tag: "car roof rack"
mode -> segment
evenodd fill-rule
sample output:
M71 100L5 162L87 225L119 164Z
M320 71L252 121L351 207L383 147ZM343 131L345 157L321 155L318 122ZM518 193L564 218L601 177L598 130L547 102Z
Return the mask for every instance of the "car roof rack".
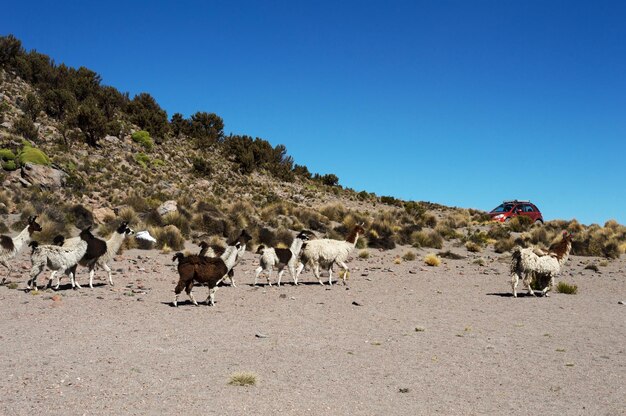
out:
M520 200L514 199L516 200L506 200L502 202L504 203L531 203L531 201L529 200Z

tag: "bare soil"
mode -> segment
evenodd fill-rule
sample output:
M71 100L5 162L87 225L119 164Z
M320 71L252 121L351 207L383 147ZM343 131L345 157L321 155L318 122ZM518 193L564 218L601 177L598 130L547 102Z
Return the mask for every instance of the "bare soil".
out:
M216 294L216 306L193 306L184 295L178 309L171 306L177 273L170 254L136 250L125 251L113 265L115 286L109 286L102 271L97 272L95 289L89 289L86 269L79 269L80 290L72 290L66 278L59 291L25 292L29 266L26 250L19 256L19 267L8 280L18 284L0 287L0 343L3 357L0 363L0 415L60 414L65 415L162 414L285 415L476 415L483 414L618 415L626 410L626 304L626 260L615 260L595 272L584 267L601 259L570 257L559 280L578 285L578 295L552 294L549 298L511 297L507 256L488 252L474 254L453 246L452 250L467 257L461 260L443 260L441 267L427 267L422 260L428 250L415 250L418 259L397 264L393 260L410 249L404 247L385 252L370 249L370 259L360 259L354 251L348 285L319 286L311 272L304 272L297 287L286 273L283 287L252 287L256 256L248 252L236 270L236 288L226 284ZM229 385L231 374L247 371L256 374L256 385L244 387ZM194 292L198 300L206 298L207 288L197 287ZM486 262L484 266L472 263L479 256ZM38 281L44 285L48 271Z

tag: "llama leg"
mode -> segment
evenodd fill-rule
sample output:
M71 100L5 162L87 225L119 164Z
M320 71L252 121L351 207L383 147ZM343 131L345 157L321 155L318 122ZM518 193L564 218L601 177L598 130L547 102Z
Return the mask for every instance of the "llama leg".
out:
M94 265L89 267L89 287L93 289L93 278L95 274L95 263Z
M526 285L529 295L536 297L534 291L531 286L534 279L534 273L527 272L524 279L524 284Z
M36 265L31 268L29 281L27 283L27 288L30 290L33 285L35 290L37 289L36 282L36 280L39 274L43 271L44 265Z
M344 285L346 285L346 279L349 273L349 269L347 265L343 262L342 262L338 265L343 269L343 273L342 280Z
M50 274L47 286L48 288L52 288L54 278L56 275L56 271L52 271L52 273ZM58 283L57 286L56 285L55 290L58 289Z
M299 262L296 269L296 274L294 280L294 281L297 286L297 281L299 276L305 267L303 263Z
M180 280L179 281L174 289L175 293L175 299L173 303L173 306L177 307L178 299L180 294L185 287L185 285L184 281Z
M271 288L272 285L271 280L271 278L273 267L268 268L267 279L268 284Z
M199 306L193 295L192 291L193 289L193 280L190 280L187 284L185 289L187 294L195 306Z
M542 296L549 297L548 291L549 292L554 287L555 279L554 281L554 276L551 276L550 281L547 287L542 290Z
M329 279L329 285L332 286L332 264L328 267Z
M232 287L237 287L235 283L234 276L234 269L231 269L227 274L227 276L229 280Z
M280 268L279 269L278 274L277 285L280 287L281 280L282 276L285 271L285 267L283 266Z
M215 294L217 290L217 286L214 287L209 289L209 295L207 300L207 304L210 306L214 306L215 302Z
M105 263L102 263L101 266L107 273L108 275L109 283L112 287L114 284L113 285L112 275L112 271L110 267Z
M513 296L516 297L517 297L517 286L519 282L520 278L517 272L516 272L512 274L512 276L511 280Z
M76 280L75 275L77 267L77 265L74 265L73 267L69 269L70 273L69 274L70 279L72 283L72 288L75 289L80 289L82 288L78 283Z
M319 264L315 264L313 268L314 274L318 281L321 285L325 285L324 284L321 279L320 275Z
M2 278L1 285L5 285L4 284L7 278L9 278L11 273L11 268L9 264L4 260L2 260L1 259L0 264L4 265L7 269L7 273L5 277Z
M291 266L288 266L289 271L292 278L294 282L294 285L298 285L297 278L297 276L294 265L289 265Z
M263 270L263 268L264 267L260 266L256 269L255 268L255 273L254 286L257 286L258 281L258 277Z

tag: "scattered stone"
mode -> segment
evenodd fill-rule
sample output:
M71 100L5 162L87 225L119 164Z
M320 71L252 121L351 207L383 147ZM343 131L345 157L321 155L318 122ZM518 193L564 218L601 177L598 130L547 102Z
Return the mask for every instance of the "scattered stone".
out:
M418 273L414 270L409 270L409 274L416 274Z
M157 209L158 214L163 217L169 213L176 212L177 210L177 202L174 200L168 200L161 204Z
M362 304L358 302L354 301L353 300L352 305L358 306L362 306Z
M32 164L27 162L21 172L22 178L30 185L38 185L49 190L60 188L65 185L65 180L68 175L62 171L48 166Z
M59 295L55 295L51 297L51 300L54 302L60 302L62 299L63 298Z
M268 338L268 336L264 334L260 333L257 333L255 336L255 337L260 338Z
M402 393L407 393L411 390L408 388L399 388L399 392Z
M618 305L619 304L623 305L626 304L624 301L618 301Z

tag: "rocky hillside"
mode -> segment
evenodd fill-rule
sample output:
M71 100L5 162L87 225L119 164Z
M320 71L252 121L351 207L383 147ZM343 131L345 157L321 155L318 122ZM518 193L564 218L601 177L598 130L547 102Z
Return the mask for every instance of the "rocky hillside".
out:
M538 227L516 219L506 226L490 223L484 212L469 209L451 208L427 202L405 201L340 187L336 175L312 175L305 166L294 163L283 146L249 136L224 136L222 119L214 113L199 112L187 119L176 113L169 119L149 93L131 98L112 87L101 86L99 76L86 68L75 69L56 64L44 54L24 51L17 40L9 36L0 39L0 183L0 233L20 228L30 214L39 214L44 228L38 239L47 243L57 234L76 234L76 228L95 222L106 235L122 217L138 229L147 229L157 237L159 248L179 250L185 239L226 239L246 227L260 244L289 244L294 231L307 228L322 236L340 238L356 223L364 222L368 233L359 244L361 248L392 248L397 244L440 249L444 240L454 241L476 252L491 244L502 254L517 244L548 247L564 228L577 233L574 253L617 258L626 248L626 227L613 222L600 226L584 227L576 222L554 221Z

